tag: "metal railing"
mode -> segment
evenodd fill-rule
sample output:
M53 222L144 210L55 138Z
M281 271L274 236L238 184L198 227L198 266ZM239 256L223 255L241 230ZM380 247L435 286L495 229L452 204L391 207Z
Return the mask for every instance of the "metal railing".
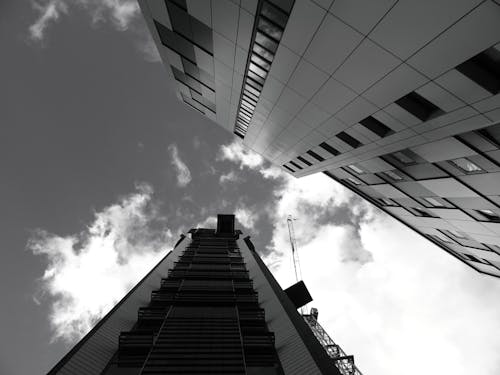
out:
M303 314L302 316L311 329L315 336L322 345L327 353L332 359L336 367L338 368L342 375L363 375L357 368L354 363L354 357L345 353L340 346L336 344L333 340L317 321L317 309L311 309L311 314Z

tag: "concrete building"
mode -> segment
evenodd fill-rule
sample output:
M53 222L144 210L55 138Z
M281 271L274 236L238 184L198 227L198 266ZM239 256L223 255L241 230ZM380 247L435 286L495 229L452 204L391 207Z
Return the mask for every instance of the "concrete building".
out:
M322 172L361 195L479 272L500 277L500 41L500 2L491 0L435 0L431 1L395 0L214 0L208 1L186 0L140 0L141 9L167 70L166 78L183 102L241 138L244 144L296 177Z
M313 309L310 315L301 316L296 310L312 300L302 281L283 291L260 258L249 238L240 239L241 231L234 229L234 215L218 215L217 229L194 228L189 231L190 241L184 234L172 250L59 362L48 374L89 375L125 375L154 374L191 375L214 374L251 375L322 375L361 375L354 365L353 356L347 356L338 345L333 342L317 323L317 310Z

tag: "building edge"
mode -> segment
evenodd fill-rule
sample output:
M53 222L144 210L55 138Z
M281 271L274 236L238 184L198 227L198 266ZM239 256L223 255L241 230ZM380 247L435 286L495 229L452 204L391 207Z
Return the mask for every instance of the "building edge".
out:
M47 373L47 375L52 375L59 374L64 369L65 365L69 363L76 353L77 354L100 329L127 300L146 282L172 254L173 250L169 250L165 256L118 302L104 317L100 319L94 327L67 352ZM187 235L181 234L179 239L173 247L174 251L185 239ZM114 354L115 351L112 351L108 359L105 361L101 371L105 369L110 359ZM118 344L117 337L118 339L119 331L115 339L117 347ZM135 319L131 321L131 326L135 324ZM135 309L134 314L137 313Z

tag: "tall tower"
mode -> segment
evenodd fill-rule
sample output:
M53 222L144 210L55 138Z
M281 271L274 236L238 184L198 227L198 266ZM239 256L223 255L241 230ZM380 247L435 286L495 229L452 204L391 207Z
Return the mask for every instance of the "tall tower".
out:
M190 240L183 235L173 250L169 253L51 370L49 374L96 374L111 375L181 374L288 375L319 374L351 375L338 365L346 359L333 357L307 321L297 312L297 308L311 300L303 282L283 291L258 255L249 237L240 240L241 231L234 229L234 215L218 215L217 229L196 228L189 231Z

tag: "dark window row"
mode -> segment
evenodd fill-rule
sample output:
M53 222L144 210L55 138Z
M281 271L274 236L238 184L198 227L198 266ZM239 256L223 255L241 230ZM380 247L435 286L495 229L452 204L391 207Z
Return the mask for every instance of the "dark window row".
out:
M500 51L492 47L484 51L455 68L493 94L500 93ZM395 101L396 104L424 122L444 114L443 110L419 94L414 91ZM391 128L372 116L369 116L359 122L363 126L375 134L382 138L386 137L395 133ZM460 158L448 161L448 164L466 174L485 173L485 169L469 158ZM403 150L390 155L404 166L416 165L422 160L409 150ZM353 148L359 148L363 143L344 131L337 134L336 137ZM477 131L497 146L500 146L500 127L495 131L481 130ZM406 179L396 171L383 172L388 177L394 181L402 181ZM340 152L325 142L318 145L331 154L337 156ZM310 150L306 152L315 159L321 162L324 158ZM310 166L309 162L298 156L299 160Z
M340 152L326 142L322 142L319 146L323 149L328 152L334 156L340 155ZM309 150L305 153L317 161L321 162L325 160L322 156L311 150ZM305 158L304 156L297 156L297 160L303 163L308 167L313 165L313 162ZM288 162L296 168L300 170L304 168L293 161ZM289 166L283 165L286 169L294 173L295 171L291 168Z
M185 1L179 0L177 1L167 0L166 3L173 31L155 20L154 22L162 43L180 55L182 62L184 72L173 66L171 68L175 79L188 87L190 92L190 97L184 93L182 95L183 101L190 106L204 114L208 111L215 113L216 107L214 103L202 95L202 87L203 87L215 93L215 84L214 77L197 66L193 44L213 56L213 49L212 30L207 26L187 13L186 5Z
M500 51L492 47L491 47L468 60L456 67L457 70L482 87L494 95L498 94L500 91Z
M293 4L293 0L269 0L261 2L254 28L250 50L245 73L243 87L234 130L234 133L241 138L245 136L258 101L277 49L285 28Z
M175 33L179 34L209 54L213 55L213 49L212 30L206 25L188 13L184 5L179 3L179 1L166 0L168 1L165 1L171 21L172 29Z

